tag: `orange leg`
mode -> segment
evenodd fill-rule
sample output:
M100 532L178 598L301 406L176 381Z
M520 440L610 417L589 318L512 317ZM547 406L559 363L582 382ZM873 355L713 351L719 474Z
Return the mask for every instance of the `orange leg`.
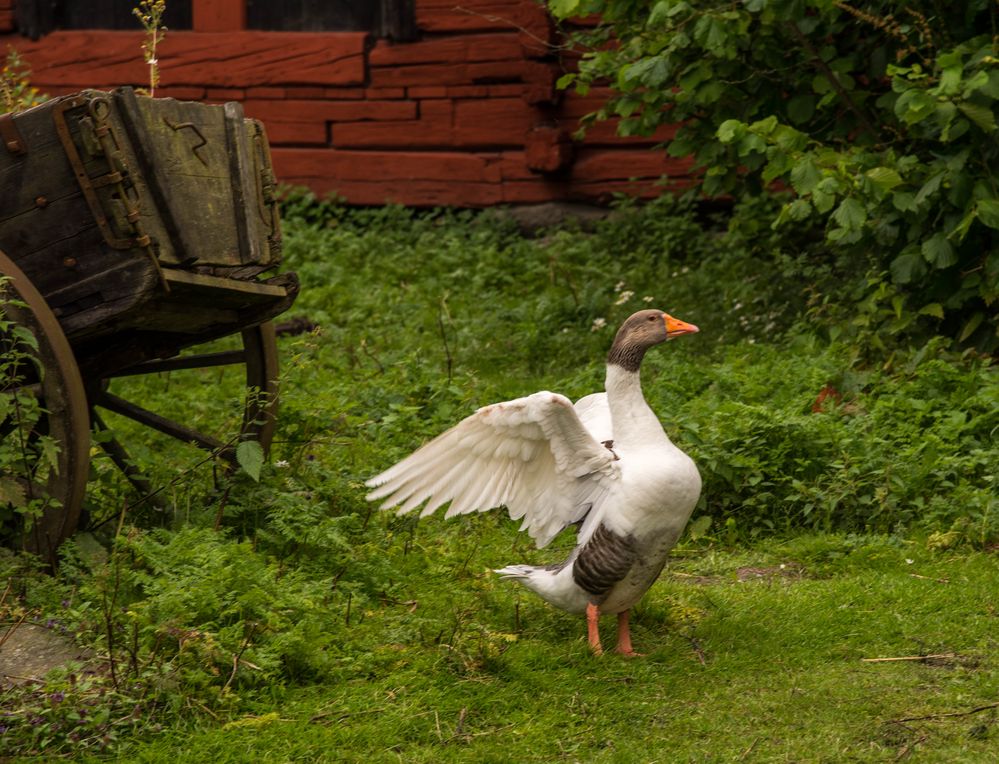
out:
M598 624L599 613L599 609L597 605L590 603L586 609L588 640L591 648L596 655L602 655L603 652L600 640Z
M630 635L629 621L630 611L626 610L618 614L618 642L615 651L627 657L639 657L641 654L634 651L632 645Z

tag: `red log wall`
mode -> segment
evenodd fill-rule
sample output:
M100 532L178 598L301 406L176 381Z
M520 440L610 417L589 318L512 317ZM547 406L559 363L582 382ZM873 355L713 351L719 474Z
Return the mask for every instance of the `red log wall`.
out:
M605 93L593 92L587 98L557 91L554 84L562 69L554 48L557 41L550 19L532 0L416 0L417 24L423 37L414 43L372 39L364 33L297 33L246 31L242 0L194 0L194 31L170 31L159 52L161 80L156 96L209 101L241 100L248 115L261 119L268 129L276 171L283 182L308 186L318 193L334 192L354 204L381 204L482 206L572 199L605 202L616 191L644 197L658 193L657 179L666 174L678 185L688 179L689 165L648 148L669 134L665 129L651 139L620 139L610 124L596 125L582 143L571 138L580 116L599 107ZM148 75L140 53L141 32L57 31L34 42L13 33L13 0L0 0L0 52L15 46L33 69L32 83L50 95L129 84L143 87Z

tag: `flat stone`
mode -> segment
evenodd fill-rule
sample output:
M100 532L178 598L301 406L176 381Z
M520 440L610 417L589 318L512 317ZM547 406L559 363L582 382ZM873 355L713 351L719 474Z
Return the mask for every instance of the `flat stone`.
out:
M0 688L43 679L46 674L52 670L72 662L88 662L94 658L93 652L74 644L72 640L42 626L26 623L13 627L13 633L0 632L0 639L5 639L0 647Z

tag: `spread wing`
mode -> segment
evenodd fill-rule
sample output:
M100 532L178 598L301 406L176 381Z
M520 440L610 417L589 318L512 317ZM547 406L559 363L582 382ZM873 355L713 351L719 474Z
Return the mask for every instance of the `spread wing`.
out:
M614 442L611 414L606 393L595 393L586 396L577 401L574 407L583 425L598 443Z
M587 518L578 537L582 544L599 522L603 503L620 473L613 454L592 436L567 398L546 391L517 399L484 407L395 465L367 481L369 501L384 499L383 508L399 507L398 514L406 513L427 502L420 516L427 516L449 501L448 517L505 505L512 519L523 520L522 526L541 548L569 524Z

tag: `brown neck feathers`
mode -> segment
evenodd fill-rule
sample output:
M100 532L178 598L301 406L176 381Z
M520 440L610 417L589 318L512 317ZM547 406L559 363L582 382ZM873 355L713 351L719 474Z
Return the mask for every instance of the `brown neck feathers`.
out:
M631 343L622 342L615 340L608 354L607 359L607 364L615 364L630 372L638 372L646 351L645 347Z

